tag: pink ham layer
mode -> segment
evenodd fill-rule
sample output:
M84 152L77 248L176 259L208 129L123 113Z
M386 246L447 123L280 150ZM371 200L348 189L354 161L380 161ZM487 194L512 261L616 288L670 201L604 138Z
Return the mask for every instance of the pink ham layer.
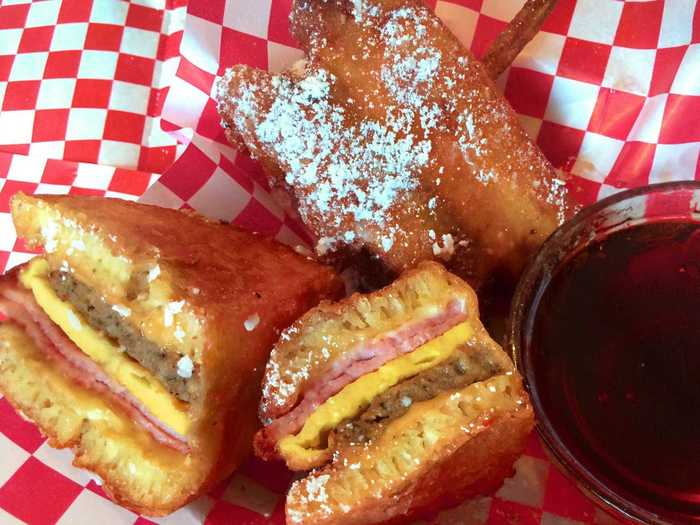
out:
M20 325L37 346L60 367L63 374L78 384L108 398L122 408L128 416L152 435L158 442L184 453L189 452L189 446L184 438L155 417L124 387L106 374L98 364L93 361L74 344L37 304L32 294L17 284L15 276L7 275L0 284L0 312Z
M273 456L276 443L284 437L296 433L300 430L311 413L326 400L360 377L376 370L389 361L397 357L408 353L434 339L468 318L464 300L452 300L442 313L406 325L398 329L362 343L345 353L334 362L327 372L313 382L306 391L300 403L288 413L274 420L259 432L256 438L256 447L261 454L268 457Z

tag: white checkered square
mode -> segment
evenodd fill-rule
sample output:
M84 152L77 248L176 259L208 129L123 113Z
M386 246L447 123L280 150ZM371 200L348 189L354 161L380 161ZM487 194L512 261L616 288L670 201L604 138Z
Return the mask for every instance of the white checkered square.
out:
M523 67L551 75L555 75L558 67L566 39L564 36L547 32L539 32L535 36L526 46L513 62L513 66Z
M297 48L291 47L271 41L267 41L268 53L268 69L270 72L277 73L283 71L293 64L296 61L304 57L303 51Z
M505 480L503 485L496 494L497 497L504 500L516 502L536 508L541 508L543 504L547 478L550 466L550 464L543 460L529 456L523 456L515 463L516 475Z
M86 108L75 108L70 109L67 126L66 135L66 140L81 140L102 139L107 112L107 109Z
M42 142L34 142L29 145L29 156L36 156L41 158L62 159L64 154L65 146L65 141L44 141Z
M90 22L95 23L109 24L122 26L125 24L128 11L128 2L115 2L112 0L95 0L90 15Z
M458 506L440 513L436 523L443 525L483 525L488 523L492 501L491 497L479 497L479 498L468 500Z
M13 61L9 79L11 81L34 80L40 80L43 76L48 55L48 52L36 52L34 53L24 53L16 55Z
M16 54L18 49L20 40L22 35L22 29L3 29L1 33L0 44L0 55L12 55Z
M54 1L47 2L32 2L25 25L26 28L49 26L56 25L59 9L61 5L60 2Z
M614 39L622 12L624 3L620 2L605 0L578 0L575 7L568 34L569 36L585 40L606 44L612 44Z
M542 125L542 121L541 119L518 114L518 119L521 125L528 135L533 141L537 139Z
M73 183L74 186L84 188L102 190L106 190L114 173L114 169L108 166L102 166L94 164L80 163L78 166L76 177Z
M653 97L647 98L642 109L633 126L628 136L628 141L637 141L651 143L656 143L659 139L662 122L666 104L668 98L668 94L662 94Z
M210 99L209 94L203 92L196 87L179 77L176 77L168 94L167 102L163 110L162 117L166 120L176 123L183 127L196 128L198 122L201 114L205 106Z
M694 44L688 47L674 79L670 91L675 94L700 96L700 44Z
M545 112L545 120L547 120L578 129L586 129L596 103L599 86L561 77L555 77L547 108Z
M40 87L36 104L36 109L50 109L69 108L72 102L76 81L74 78L59 78L57 79L46 79L42 80Z
M481 9L481 13L490 17L503 21L508 22L514 18L514 17L524 4L524 0L507 1L499 0L484 0Z
M196 16L188 15L186 21L186 25L187 29L183 36L180 50L182 55L200 68L213 74L218 73L218 58L220 53L221 35L222 30L220 25L212 23Z
M666 182L686 180L693 180L695 177L695 167L699 157L700 149L700 143L687 143L683 144L657 144L650 174L650 183Z
M36 194L51 195L63 195L69 193L71 186L54 184L40 183L36 189Z
M642 95L648 95L656 54L655 50L635 49L614 46L611 50L603 80L601 85L617 90Z
M34 254L30 253L12 251L9 255L5 270L10 270L10 269L25 263L34 257Z
M113 503L89 490L83 490L72 503L57 523L57 525L93 525L97 522L108 524L127 524L132 523L136 520L137 515Z
M16 234L12 220L11 215L7 213L0 213L0 232L3 232L0 236L0 251L11 251L14 246ZM4 458L3 443L1 439L0 440L0 457ZM0 469L0 486L3 482L2 477L3 473L3 469ZM0 438L4 437L0 433Z
M689 44L691 40L693 29L693 24L694 10L697 9L696 3L690 0L665 0L660 33L658 47L663 48L685 45Z
M72 464L75 454L69 449L56 449L49 446L48 442L44 442L34 453L34 457L61 474L65 477L70 479L79 485L86 486L93 477L88 471L74 467Z
M138 201L147 204L158 205L164 207L177 209L181 208L184 203L184 201L167 187L160 182L154 182Z
M16 181L36 183L40 182L46 163L46 159L35 157L19 155L13 155L7 179Z
M12 111L0 111L0 144L25 144L31 142L35 110L14 110Z
M283 224L275 236L276 240L282 243L292 247L301 246L306 246L306 242L293 232L290 228Z
M55 27L50 47L50 51L79 50L84 47L88 25L87 23L67 23L60 24Z
M188 201L191 206L206 216L226 221L232 221L245 207L250 199L250 194L245 190L221 169L217 168L208 180Z
M94 50L83 50L78 73L78 78L105 79L110 80L114 78L118 56L118 54L114 52Z
M120 52L147 58L156 58L160 36L159 33L131 27L125 27L122 38Z
M449 1L438 0L435 11L437 15L452 32L464 47L470 48L472 43L477 24L479 13L471 9L448 2Z
M125 111L140 114L146 114L150 93L150 88L142 85L119 81L113 81L108 108L111 109Z
M101 140L100 149L98 157L98 163L104 166L111 166L128 168L132 169L137 166L141 150L140 144L133 144L124 142L109 140Z
M263 38L267 37L269 19L272 0L258 0L255 2L227 2L225 8L223 22L224 26L245 33L257 36Z
M600 186L597 197L598 201L615 194L625 190L625 187L618 187L603 183Z

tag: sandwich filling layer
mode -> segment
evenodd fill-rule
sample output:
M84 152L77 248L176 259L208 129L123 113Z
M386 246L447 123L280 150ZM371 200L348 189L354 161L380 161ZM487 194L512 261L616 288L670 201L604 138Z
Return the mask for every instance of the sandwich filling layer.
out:
M0 294L0 310L20 324L40 348L53 358L61 362L66 372L77 382L112 398L159 441L183 452L189 450L185 436L192 425L187 405L169 392L151 372L129 356L115 339L109 337L102 331L93 327L77 308L67 301L62 300L51 285L48 265L44 259L36 258L19 274L19 283L12 285L5 282Z
M376 439L388 424L406 414L413 404L432 399L445 392L462 388L506 372L502 362L498 362L493 359L493 353L490 349L468 346L464 343L448 359L397 384L375 397L367 409L355 418L338 426L335 431L335 438L338 442L352 445L368 443Z
M455 386L461 381L465 384L464 378L473 382L490 376L491 366L480 366L478 370L472 370L464 360L455 363L453 358L461 346L473 336L474 330L468 322L462 322L436 338L407 354L392 360L375 371L366 374L344 387L341 391L324 402L309 415L299 433L282 438L277 445L280 454L290 467L303 469L319 465L329 459L331 452L328 445L328 435L343 423L355 419L364 412L375 407L374 402L397 385L446 363L448 367L465 368L465 374L453 374ZM431 388L427 386L430 382L427 378L424 382L425 391L422 396L434 397L433 393L441 390L442 383ZM393 391L386 400L396 396L397 391ZM416 390L421 387L416 383L411 390Z
M69 272L58 271L49 273L49 283L57 295L63 302L71 304L91 326L97 329L118 343L128 355L157 377L167 390L181 400L187 402L192 401L196 394L196 371L189 377L183 377L182 373L178 374L178 362L183 356L176 353L164 351L161 347L141 335L140 331L127 321L130 314L129 308L111 305L97 292L79 281Z

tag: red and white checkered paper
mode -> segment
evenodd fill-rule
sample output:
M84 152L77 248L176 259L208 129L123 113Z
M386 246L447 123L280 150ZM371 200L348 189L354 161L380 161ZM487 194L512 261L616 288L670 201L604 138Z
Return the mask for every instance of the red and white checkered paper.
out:
M302 55L288 33L287 16L292 0L143 0L74 0L33 2L0 0L0 269L14 266L32 255L15 237L8 211L8 198L18 190L41 193L85 193L135 199L172 207L191 207L209 215L295 243L305 238L303 230L271 202L260 168L244 153L234 151L225 142L211 95L215 76L235 62L280 71ZM585 204L616 191L652 182L700 178L700 9L693 0L626 2L611 0L561 0L540 32L498 82L523 124L554 164L576 175L570 183ZM283 468L250 459L233 477L193 504L164 519L144 519L109 502L89 473L70 466L71 452L50 449L34 425L24 420L0 397L0 525L20 523L104 524L283 524L284 494L292 475ZM433 521L442 524L539 524L543 525L606 524L614 521L588 501L550 462L534 435L524 456L516 463L516 474L492 497L480 498L439 514ZM430 5L464 44L480 55L522 4L523 0L430 0Z

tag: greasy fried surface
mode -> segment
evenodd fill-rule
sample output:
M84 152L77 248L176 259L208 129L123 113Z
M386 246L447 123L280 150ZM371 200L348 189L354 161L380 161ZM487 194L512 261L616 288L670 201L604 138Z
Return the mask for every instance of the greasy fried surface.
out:
M297 0L292 11L292 32L310 57L306 66L278 77L243 66L235 66L220 82L218 100L230 140L244 143L263 164L273 184L286 190L305 223L319 239L316 252L345 254L367 248L392 271L400 271L423 259L445 258L453 270L477 285L497 273L516 276L527 257L569 212L564 184L520 127L511 108L496 89L482 65L467 52L433 14L416 0L326 1Z
M444 310L451 301L464 301L468 318L479 331L479 337L487 336L478 319L478 307L475 293L464 282L447 272L441 265L426 261L413 270L408 271L390 285L370 294L357 294L336 303L324 302L308 312L285 331L273 349L266 368L260 412L262 420L278 417L292 408L303 395L306 389L322 376L335 361L350 349L388 332L396 330L408 322L435 310Z
M556 4L557 0L527 0L523 6L506 28L498 35L485 54L482 61L490 77L495 80L513 61L520 52L535 35Z
M49 438L51 445L60 448L72 448L75 453L74 465L95 471L105 482L104 488L117 502L137 512L160 515L173 511L193 498L206 476L206 462L200 457L187 457L154 442L148 434L113 407L107 404L95 394L67 380L61 373L60 364L48 360L45 353L39 350L17 325L10 323L0 323L0 388L12 405L34 421Z
M191 488L195 495L231 472L251 449L252 437L258 426L255 414L262 372L270 350L280 331L324 297L337 297L342 291L342 284L331 270L305 258L275 241L187 213L118 200L88 197L29 197L19 193L12 200L13 216L18 233L34 245L43 245L51 271L69 271L82 283L103 295L109 303L128 310L126 317L147 338L166 351L191 357L200 382L200 393L187 409L194 424L186 438L191 450L190 459L196 457L205 472ZM158 513L164 510L151 506L150 512ZM182 477L192 474L183 468Z
M286 509L288 523L309 523L341 525L383 523L388 522L405 523L418 514L461 501L465 498L496 489L512 470L512 464L521 452L533 424L533 414L519 378L515 375L502 375L415 405L406 415L392 423L381 437L371 444L340 450L331 464L312 473L292 486L288 495Z

